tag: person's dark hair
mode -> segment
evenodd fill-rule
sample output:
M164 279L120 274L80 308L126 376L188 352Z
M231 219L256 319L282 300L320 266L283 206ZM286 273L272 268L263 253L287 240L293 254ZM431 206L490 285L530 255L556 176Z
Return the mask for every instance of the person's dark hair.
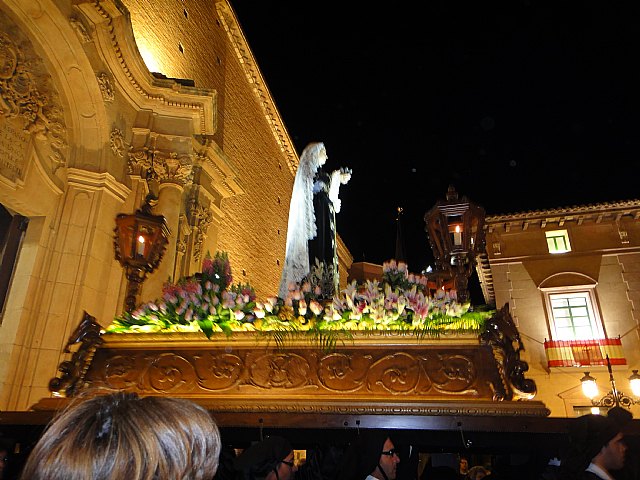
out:
M364 478L374 470L379 463L385 443L387 438L391 438L388 432L384 431L370 430L363 430L349 447L342 460L340 472L338 480L348 480Z
M272 471L276 470L278 466L293 450L292 446L287 439L277 436L272 436L252 445L242 452L234 461L234 468L240 474L240 478L250 480L262 478L268 475Z
M340 469L340 464L347 447L335 445L327 444L325 445L318 445L307 450L305 462L299 468L296 474L296 480L335 480L338 476Z
M561 461L560 469L564 478L575 477L584 470L601 449L619 433L624 431L632 419L632 414L627 410L621 407L612 407L606 416L592 414L582 415L573 421L569 429L569 443Z
M0 450L6 451L7 453L11 453L14 447L15 443L15 441L8 439L4 438L0 438Z
M117 393L97 396L72 403L58 415L47 428L29 455L21 476L22 480L113 480L117 479L138 480L211 480L217 469L220 450L220 436L217 424L206 409L188 400L159 397L140 398L134 394Z

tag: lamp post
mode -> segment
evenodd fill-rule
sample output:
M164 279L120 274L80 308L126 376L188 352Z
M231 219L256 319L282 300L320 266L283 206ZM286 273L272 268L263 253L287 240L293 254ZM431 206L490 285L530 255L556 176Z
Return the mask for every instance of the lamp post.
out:
M635 404L640 403L640 399L634 398L629 396L617 389L612 371L610 360L608 355L606 355L606 361L609 374L609 379L611 386L611 390L605 395L599 399L596 399L599 393L596 383L596 379L589 375L587 371L581 380L583 393L589 398L594 406L610 408L614 406L622 406L628 408ZM632 370L632 374L629 378L630 387L635 397L640 397L640 376L637 370Z
M159 264L166 249L170 233L163 215L153 215L150 210L157 199L151 195L147 195L144 205L133 214L118 214L116 218L116 224L114 240L115 257L125 269L127 281L127 291L125 301L126 312L132 312L136 305L141 286L147 274L152 272Z
M468 280L476 264L476 256L485 249L484 223L485 213L483 208L472 203L465 197L459 198L453 186L449 186L446 197L446 201L438 201L434 207L425 214L424 218L430 243L434 255L437 270L449 273L453 278L458 298L462 302L467 301L469 296L468 287Z

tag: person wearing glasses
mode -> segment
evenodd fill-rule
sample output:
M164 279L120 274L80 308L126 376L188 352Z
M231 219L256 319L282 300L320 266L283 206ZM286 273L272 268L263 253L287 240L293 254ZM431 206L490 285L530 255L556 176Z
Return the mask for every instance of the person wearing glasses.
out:
M396 451L393 443L391 439L387 437L383 446L378 464L376 466L371 473L367 476L365 480L395 480L396 478L397 467L400 461L400 459Z
M289 441L284 438L277 436L272 436L252 445L241 453L234 461L234 467L238 474L237 478L240 480L293 480L297 467L294 462L294 454L293 449Z
M395 480L397 476L397 470L400 458L391 438L386 431L366 430L360 433L356 439L349 447L343 459L338 480Z

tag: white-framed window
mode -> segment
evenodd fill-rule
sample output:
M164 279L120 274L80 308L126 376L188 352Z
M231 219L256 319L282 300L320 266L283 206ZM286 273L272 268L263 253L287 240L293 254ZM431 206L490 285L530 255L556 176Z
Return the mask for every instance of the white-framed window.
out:
M553 340L585 340L605 338L604 330L595 299L595 292L593 288L584 287L579 289L551 289L544 292L549 316L551 335Z
M553 254L566 253L571 251L571 247L567 230L560 230L546 231L545 234L547 242L549 253Z

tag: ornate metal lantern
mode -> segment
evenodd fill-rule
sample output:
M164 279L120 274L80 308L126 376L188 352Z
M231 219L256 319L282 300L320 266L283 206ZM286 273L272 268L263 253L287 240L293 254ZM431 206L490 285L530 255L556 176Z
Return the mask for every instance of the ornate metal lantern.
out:
M476 264L476 256L485 249L484 223L485 213L484 209L472 203L465 197L459 199L454 187L450 185L446 197L446 201L438 201L434 207L426 213L424 218L430 243L435 259L437 270L450 273L454 280L459 300L463 302L468 300L468 279Z
M151 214L152 205L157 200L152 195L148 195L143 206L133 214L117 214L114 242L115 250L115 257L125 269L127 280L127 294L125 300L125 308L129 313L135 308L141 285L147 274L152 272L159 265L168 244L169 232L164 216Z
M591 372L586 372L581 380L583 393L589 398L594 406L610 408L614 406L622 406L629 409L632 405L640 403L640 376L637 370L632 370L632 374L629 378L629 382L634 398L617 389L609 356L607 353L606 361L611 389L608 393L599 399L597 397L599 393L596 383L596 379L589 374Z

